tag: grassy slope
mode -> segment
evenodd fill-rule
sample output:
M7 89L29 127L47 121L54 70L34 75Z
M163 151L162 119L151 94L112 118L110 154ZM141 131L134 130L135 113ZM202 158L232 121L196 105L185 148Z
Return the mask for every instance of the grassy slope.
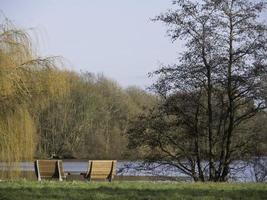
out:
M267 184L229 184L225 183L221 184L208 183L206 184L184 183L146 182L124 182L102 183L76 182L56 182L50 181L40 182L20 181L8 182L4 181L0 183L0 200L30 200L35 199L52 200L61 200L66 199L71 200L94 199L92 200L103 199L110 199L114 200L127 199L176 199L217 199L267 199Z

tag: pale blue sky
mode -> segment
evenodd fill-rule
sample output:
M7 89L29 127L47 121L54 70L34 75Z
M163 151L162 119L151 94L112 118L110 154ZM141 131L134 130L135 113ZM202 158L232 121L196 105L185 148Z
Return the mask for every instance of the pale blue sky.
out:
M9 18L18 26L24 28L35 28L35 32L38 37L35 41L38 41L38 51L43 56L58 55L62 56L68 60L69 64L68 68L78 71L82 70L97 73L103 72L106 76L116 80L124 87L131 85L136 85L144 88L150 84L151 80L147 77L147 73L152 71L158 68L160 63L174 63L177 56L178 48L178 44L172 44L166 34L166 30L163 24L151 22L151 18L171 7L171 1L167 0L104 0L7 0L0 0L0 8L8 18Z
M170 39L166 36L166 27L161 23L155 23L150 21L150 19L171 7L171 0L63 0L0 0L0 10L18 26L24 28L34 28L35 35L39 36L33 40L38 44L38 52L43 56L62 56L67 59L68 63L67 67L73 70L80 71L87 71L97 73L104 73L106 76L115 80L124 87L131 85L136 85L144 88L153 82L147 77L147 73L153 71L159 67L160 63L169 64L174 63L182 46L179 42L171 43Z

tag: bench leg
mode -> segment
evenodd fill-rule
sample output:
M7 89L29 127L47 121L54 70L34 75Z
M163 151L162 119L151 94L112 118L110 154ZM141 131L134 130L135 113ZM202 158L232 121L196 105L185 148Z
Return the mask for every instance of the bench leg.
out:
M60 164L59 162L61 161L57 160L57 169L59 177L59 181L63 181L61 173Z

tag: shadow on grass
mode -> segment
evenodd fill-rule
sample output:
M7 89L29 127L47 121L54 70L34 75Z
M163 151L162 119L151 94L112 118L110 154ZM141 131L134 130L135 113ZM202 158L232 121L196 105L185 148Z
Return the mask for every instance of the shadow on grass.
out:
M0 188L0 200L31 200L35 199L58 200L68 199L69 200L73 199L78 200L87 200L110 199L114 200L135 199L139 200L168 199L208 199L208 200L213 199L264 199L267 197L267 190L255 190L251 189L237 190L203 189L186 188L168 189L130 189L102 187L91 189L93 188L63 188L65 187L59 188L44 187L42 188L25 188L21 189L7 188Z

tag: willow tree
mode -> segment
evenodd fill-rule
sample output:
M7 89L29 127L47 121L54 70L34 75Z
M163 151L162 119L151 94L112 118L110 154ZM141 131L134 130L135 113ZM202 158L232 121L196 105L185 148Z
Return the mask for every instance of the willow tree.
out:
M163 105L156 114L152 113L148 120L142 119L146 125L135 137L142 138L143 133L142 143L147 145L155 152L159 151L158 160L173 165L196 180L226 181L229 175L231 164L241 154L246 152L247 143L254 140L242 137L242 130L240 133L240 126L253 116L260 110L265 108L262 79L266 75L267 47L267 27L257 19L266 5L262 2L254 2L246 0L203 0L199 1L183 0L174 0L173 4L175 8L155 18L156 21L160 21L167 25L169 35L173 41L185 40L185 49L176 65L163 67L154 73L160 77L154 85L154 89L162 96ZM130 133L134 139L134 129ZM134 146L139 145L135 142Z
M45 100L49 97L54 97L65 91L58 88L63 85L57 85L57 78L49 76L55 68L55 63L53 59L39 59L33 50L31 41L29 35L24 31L15 27L10 21L2 18L0 28L0 153L0 161L3 163L7 163L6 167L13 166L16 172L17 161L32 160L35 150L36 126L35 112L49 101ZM6 171L1 171L8 175L18 175L15 173L6 173Z

